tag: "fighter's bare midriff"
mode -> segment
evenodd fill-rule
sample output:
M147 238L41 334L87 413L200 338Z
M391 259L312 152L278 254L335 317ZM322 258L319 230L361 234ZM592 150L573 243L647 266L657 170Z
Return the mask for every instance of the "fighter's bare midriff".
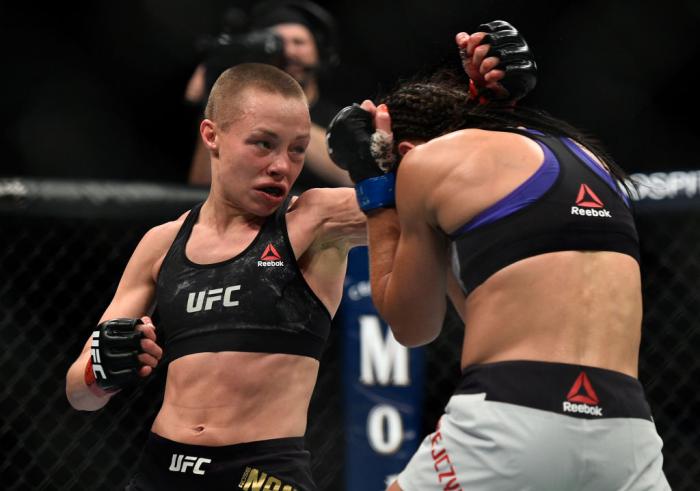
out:
M466 301L466 327L462 358L462 365L510 360L532 360L587 365L613 370L636 377L641 334L642 304L639 266L631 256L612 252L592 252L566 251L535 256L515 263L497 272L471 293Z
M233 352L199 353L186 356L172 362L169 367L163 405L153 424L152 430L160 436L183 443L210 446L219 446L267 439L304 436L306 428L308 406L317 376L319 364L315 359L298 355Z

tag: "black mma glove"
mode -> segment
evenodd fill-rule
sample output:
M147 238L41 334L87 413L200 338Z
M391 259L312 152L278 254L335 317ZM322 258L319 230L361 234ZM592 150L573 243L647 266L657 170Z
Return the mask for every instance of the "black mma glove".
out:
M141 365L137 357L142 351L140 342L144 334L135 327L143 322L139 319L119 318L102 322L92 334L91 357L87 364L85 374L85 383L91 388L97 385L103 392L115 392L135 381L138 377L138 370Z
M394 167L395 160L391 135L385 132L373 130L372 115L357 104L340 109L327 128L327 142L330 158L341 168L347 170L355 186L358 202L362 211L367 212L380 207L394 207L395 174L391 171Z
M487 34L480 44L489 44L490 48L487 57L496 56L501 60L497 68L505 71L505 77L499 82L508 92L507 97L500 96L489 89L477 89L479 98L489 101L499 100L513 103L522 98L535 87L537 79L537 68L536 63L527 43L523 37L509 22L498 20L479 25L479 30ZM473 94L475 88L473 84L469 84Z

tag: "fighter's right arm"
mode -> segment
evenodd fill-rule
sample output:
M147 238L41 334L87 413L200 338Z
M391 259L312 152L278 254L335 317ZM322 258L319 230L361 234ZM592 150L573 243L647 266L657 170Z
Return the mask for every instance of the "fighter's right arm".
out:
M356 187L357 200L361 210L367 214L372 299L379 313L390 325L397 341L407 346L418 346L431 341L439 334L445 311L447 248L442 238L432 231L418 211L412 210L400 216L395 208L394 175L392 171L395 167L391 153L391 120L386 106L375 107L370 100L360 105L349 106L339 112L329 126L328 141L331 155L339 166L347 169ZM427 177L410 172L414 177L405 187L424 190ZM411 158L407 155L403 158L402 167ZM416 219L406 220L407 214ZM407 209L410 201L405 200Z
M137 373L143 377L148 376L156 366L162 354L162 349L157 345L154 327L147 315L153 306L155 293L155 279L161 263L177 231L176 222L171 222L152 229L144 235L128 262L111 303L101 317L100 322L117 318L142 318L143 324L136 327L144 333L140 342L141 352L138 356L140 367ZM93 385L86 383L86 368L90 359L90 353L92 338L88 338L80 354L68 370L66 378L66 394L69 402L75 409L93 411L102 408L115 392L106 392Z
M446 311L448 245L444 235L437 232L427 217L426 193L436 185L421 169L434 167L418 149L414 149L402 158L397 187L397 209L385 209L373 210L368 216L370 279L373 303L382 317L390 326L396 340L403 345L411 347L427 344L439 336Z

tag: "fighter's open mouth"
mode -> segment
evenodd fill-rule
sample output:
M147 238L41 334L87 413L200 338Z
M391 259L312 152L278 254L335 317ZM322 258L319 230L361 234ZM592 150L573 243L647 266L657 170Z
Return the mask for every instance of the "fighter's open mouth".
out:
M260 189L262 191L273 196L278 197L282 196L283 194L283 190L277 187L265 187Z

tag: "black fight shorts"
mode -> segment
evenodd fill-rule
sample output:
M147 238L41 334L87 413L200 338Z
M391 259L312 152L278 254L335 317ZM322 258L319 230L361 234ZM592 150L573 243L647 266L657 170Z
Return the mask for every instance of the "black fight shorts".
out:
M186 490L207 491L211 490L246 491L268 490L275 491L316 491L310 468L310 454L304 447L304 439L300 437L265 440L217 447L183 444L166 439L154 433L150 433L136 473L127 486L125 491L139 491Z

